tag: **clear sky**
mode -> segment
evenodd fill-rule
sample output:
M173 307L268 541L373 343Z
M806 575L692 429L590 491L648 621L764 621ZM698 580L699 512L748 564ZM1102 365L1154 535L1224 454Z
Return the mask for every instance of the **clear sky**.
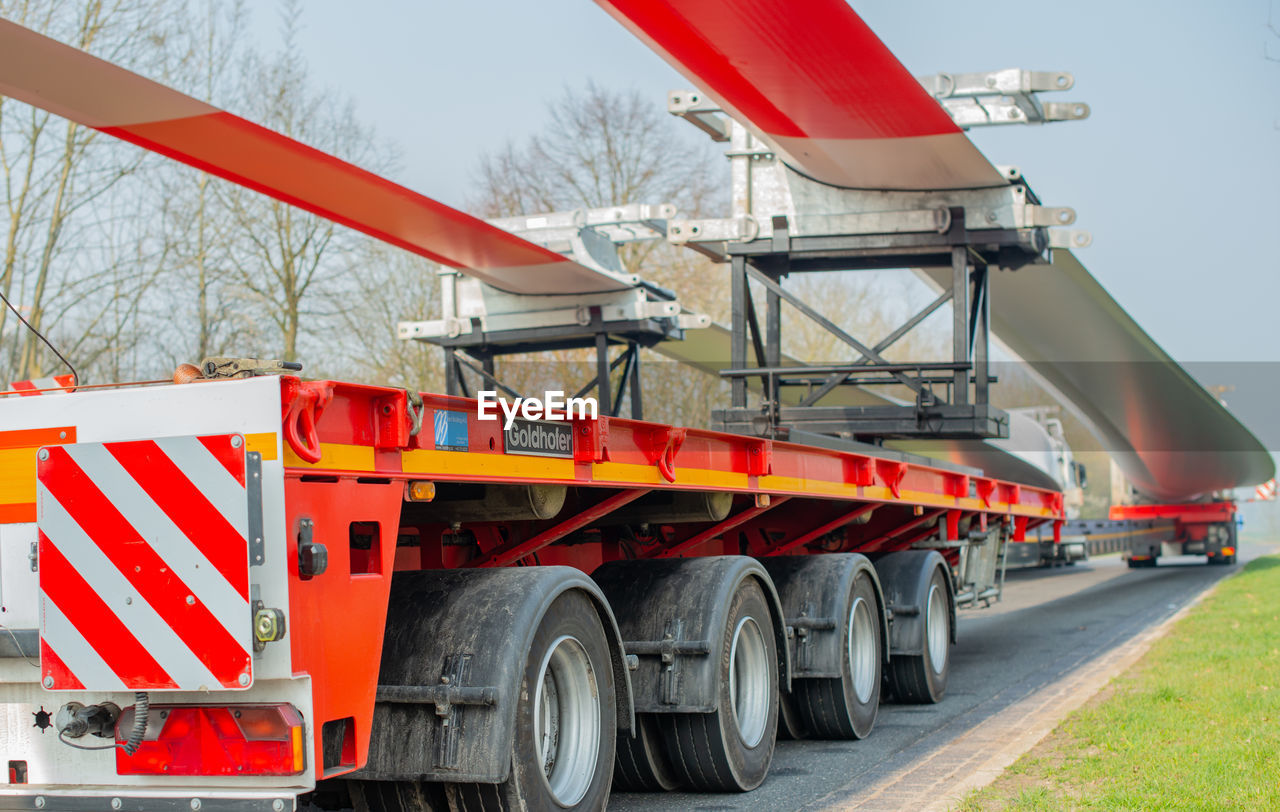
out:
M1280 60L1280 39L1267 32L1268 0L1043 3L1032 0L989 0L981 4L893 0L860 0L852 5L913 73L1019 68L1073 71L1075 90L1053 96L1090 103L1093 117L1086 121L973 132L973 138L993 162L1020 166L1046 204L1072 206L1095 242L1079 256L1127 310L1178 360L1200 362L1277 360L1276 310L1280 297L1280 63L1265 59L1265 47ZM300 43L320 84L356 99L361 117L401 149L404 167L397 181L451 204L463 205L479 154L539 129L547 99L590 78L605 86L637 88L662 106L666 90L688 84L589 0L490 0L483 2L306 0ZM265 46L278 42L275 4L257 0L252 25Z

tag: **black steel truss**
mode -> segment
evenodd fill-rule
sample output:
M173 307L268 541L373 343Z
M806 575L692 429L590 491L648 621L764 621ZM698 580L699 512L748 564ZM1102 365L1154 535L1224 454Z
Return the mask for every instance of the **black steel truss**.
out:
M662 341L683 339L683 332L669 320L652 318L634 320L604 321L602 306L589 306L589 321L585 324L559 324L487 332L477 329L452 337L432 337L424 340L444 348L446 393L452 395L470 397L474 394L467 381L467 372L506 397L517 398L522 394L497 376L495 358L567 349L595 349L596 373L573 397L583 397L594 390L601 415L619 416L623 402L628 402L630 415L634 420L643 418L643 397L640 372L640 347L651 347ZM651 288L671 300L674 294L649 284ZM621 366L623 370L615 388L612 382L613 374ZM610 359L611 347L623 347L621 353ZM472 328L480 327L477 319Z
M1041 258L1049 245L1044 228L967 230L962 207L951 209L951 225L945 233L801 236L789 234L786 217L773 218L773 237L728 246L732 272L731 368L720 373L731 381L731 407L712 414L722 429L783 438L792 429L874 441L891 437L984 438L1008 436L1007 414L990 405L990 333L989 274L991 266L1017 268ZM782 286L782 280L790 274L834 270L903 269L918 267L949 267L951 283L936 298L875 344L863 343ZM848 363L782 365L781 308L784 302L845 344L854 356ZM891 363L882 354L947 303L952 305L952 361ZM914 403L897 406L822 406L820 400L842 386L881 386L899 384L914 393ZM759 408L747 408L748 381L759 377L762 392ZM751 292L753 284L763 289L765 302L763 330ZM798 386L806 390L790 403L784 400L783 391ZM748 349L754 357L754 367L748 361Z

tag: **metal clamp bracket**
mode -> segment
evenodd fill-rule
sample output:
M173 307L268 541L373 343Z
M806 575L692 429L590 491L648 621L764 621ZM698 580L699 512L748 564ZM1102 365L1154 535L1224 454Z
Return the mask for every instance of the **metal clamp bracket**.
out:
M837 619L828 617L814 617L810 615L818 610L813 602L806 602L802 605L800 616L785 619L790 633L794 635L796 642L795 650L796 656L794 667L797 672L802 672L811 668L813 655L811 633L815 631L834 631L837 627Z
M644 656L648 657L657 656L663 665L661 692L660 700L665 704L679 704L679 675L676 656L708 656L711 651L711 642L707 640L690 641L683 639L684 622L681 618L666 621L663 639L656 641L628 641L624 643L625 651L630 655Z
M497 704L497 688L490 686L480 687L464 685L470 673L472 653L446 655L444 667L439 684L426 686L404 685L378 685L376 695L376 702L386 704L433 704L442 729L436 740L434 766L439 767L455 767L459 757L459 733L462 709L466 706L493 707Z
M1073 88L1074 78L1070 73L1006 69L998 71L954 74L942 73L917 78L923 87L938 100L957 125L963 128L1010 124L1031 124L1084 119L1090 115L1090 106L1081 102L1042 102L1037 94L1044 92L1063 91Z

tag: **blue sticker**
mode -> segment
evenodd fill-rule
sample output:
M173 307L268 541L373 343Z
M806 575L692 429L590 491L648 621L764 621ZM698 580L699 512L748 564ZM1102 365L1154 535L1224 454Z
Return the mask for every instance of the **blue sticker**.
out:
M468 451L468 414L464 412L436 410L434 416L435 449L439 450Z

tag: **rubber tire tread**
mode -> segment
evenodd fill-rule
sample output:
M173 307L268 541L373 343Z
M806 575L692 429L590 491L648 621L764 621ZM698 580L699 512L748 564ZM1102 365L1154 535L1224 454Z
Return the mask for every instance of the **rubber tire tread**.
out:
M808 733L815 739L856 739L843 708L843 687L840 678L797 679L792 685L796 708Z
M930 698L928 681L924 671L927 666L924 655L899 655L891 658L888 671L890 681L893 687L893 695L897 701L910 704L927 704L933 702Z
M634 737L624 731L618 734L614 775L614 785L618 790L640 792L658 792L676 790L680 785L679 778L673 770L665 751L665 746L658 722L651 714L636 714L637 731Z
M446 812L449 808L443 784L412 781L350 781L350 791L353 796L362 795L365 808L370 812ZM356 810L360 808L354 796L352 800Z
M719 710L713 712L663 715L660 719L673 770L690 790L705 792L740 792L756 789L767 776L775 747L779 710L778 705L777 652L772 630L771 609L760 586L752 579L745 579L732 597L719 653L722 665L720 684ZM747 748L739 738L728 692L728 654L737 623L746 613L754 618L764 635L771 661L769 665L773 704L762 739L756 748ZM736 774L730 763L728 748L733 748L740 757L751 759L750 772L744 775ZM744 612L744 605L754 604L754 611Z
M455 784L447 786L446 791L449 812L501 812L509 808L503 790L505 785L485 784Z
M780 694L779 711L779 719L777 735L778 740L802 740L811 738L812 734L805 726L801 716L797 709L797 698L795 692L798 680L792 679L792 692Z

